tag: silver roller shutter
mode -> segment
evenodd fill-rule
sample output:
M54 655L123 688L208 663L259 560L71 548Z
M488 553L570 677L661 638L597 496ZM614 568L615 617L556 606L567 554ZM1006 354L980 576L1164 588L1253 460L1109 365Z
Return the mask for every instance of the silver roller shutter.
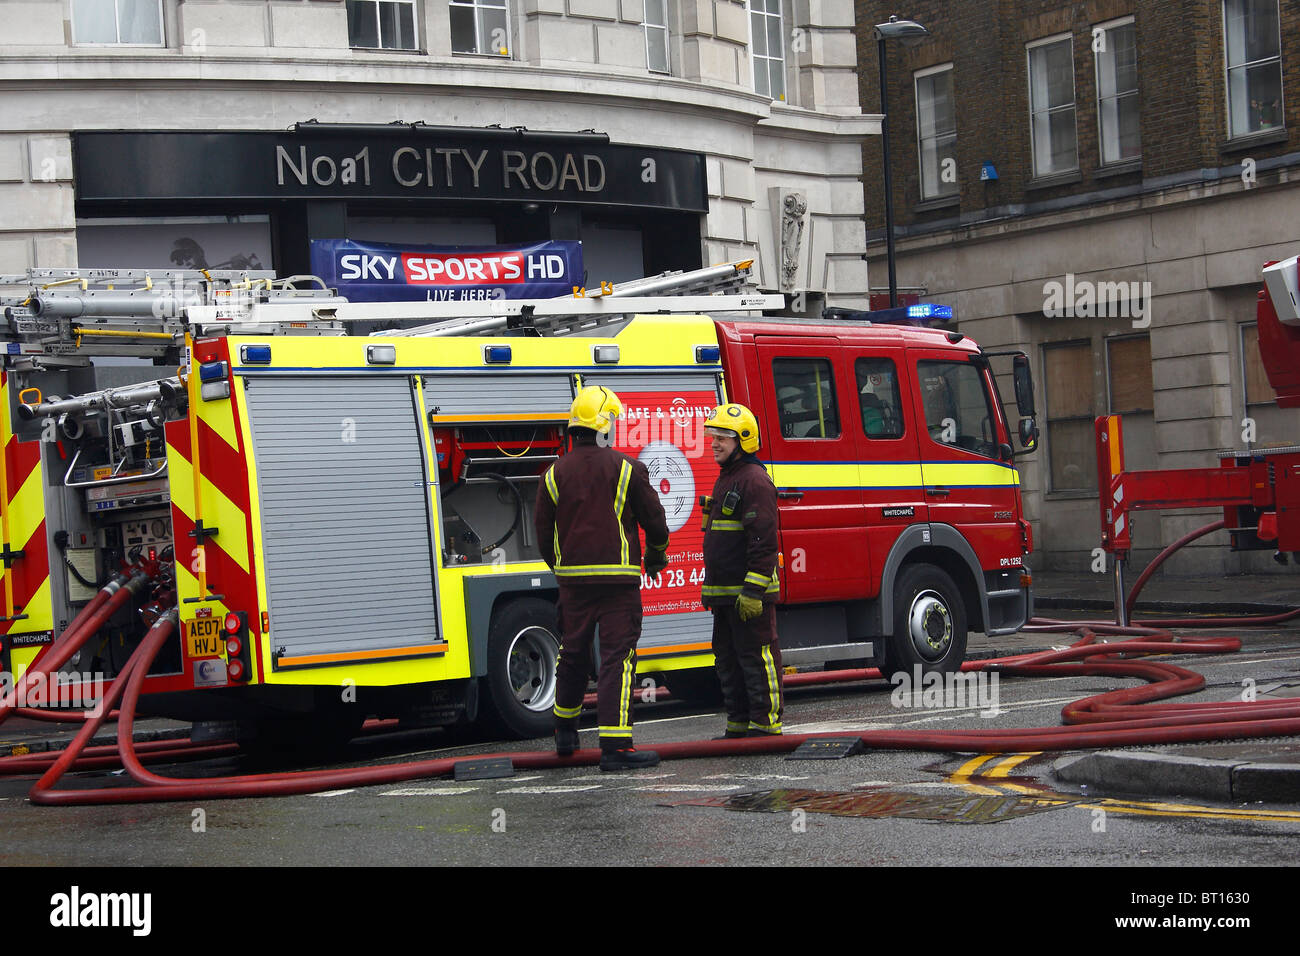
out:
M247 401L257 472L273 650L289 658L415 648L438 641L428 504L428 480L411 379L404 377L310 376L266 377L247 382Z
M638 646L643 651L658 647L685 644L697 644L711 641L713 614L707 611L696 611L646 616L643 620L642 631ZM692 651L683 653L700 653L700 651Z
M426 375L423 382L427 410L442 415L458 415L520 413L538 414L568 412L573 399L572 376L561 372L544 374L485 372Z

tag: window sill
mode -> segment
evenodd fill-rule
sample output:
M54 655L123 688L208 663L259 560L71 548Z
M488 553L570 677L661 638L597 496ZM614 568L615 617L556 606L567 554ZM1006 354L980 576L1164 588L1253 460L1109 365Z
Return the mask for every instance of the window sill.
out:
M352 51L361 53L391 55L426 55L426 51L418 48L394 48L372 47L362 47L349 47Z
M452 51L452 56L457 57L473 57L503 61L509 61L514 57L509 53L504 54L491 52Z
M1079 169L1032 179L1025 184L1025 191L1037 190L1078 183L1082 181L1082 175Z
M961 199L960 194L958 193L950 196L945 196L927 200L916 203L913 207L913 213L920 213L943 209L959 207Z
M1142 170L1142 159L1137 159L1105 165L1095 170L1091 176L1095 179L1100 179L1134 173Z
M1229 140L1221 144L1219 148L1220 153L1227 153L1256 148L1260 146L1287 142L1289 135L1285 127L1283 127L1237 137Z

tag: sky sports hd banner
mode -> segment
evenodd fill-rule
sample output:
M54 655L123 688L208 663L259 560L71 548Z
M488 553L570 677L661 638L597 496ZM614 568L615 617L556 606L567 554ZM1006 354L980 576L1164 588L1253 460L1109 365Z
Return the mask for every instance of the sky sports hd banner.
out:
M406 301L476 301L502 299L547 298L572 295L573 287L583 285L581 241L549 241L526 245L498 246L427 246L335 240L311 240L311 271L353 302Z

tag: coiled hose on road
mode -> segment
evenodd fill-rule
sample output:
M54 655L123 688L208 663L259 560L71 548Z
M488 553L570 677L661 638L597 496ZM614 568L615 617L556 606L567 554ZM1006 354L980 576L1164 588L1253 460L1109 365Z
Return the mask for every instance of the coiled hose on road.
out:
M1002 730L911 731L890 729L787 735L779 737L655 744L655 750L665 759L786 753L812 737L858 737L868 748L952 752L1022 752L1223 740L1300 734L1300 700L1156 704L1204 688L1203 676L1167 662L1131 659L1131 655L1225 653L1242 647L1237 637L1184 640L1161 628L1139 625L1121 627L1111 622L1075 622L1034 619L1029 628L1038 631L1075 631L1081 638L1069 648L964 664L963 671L995 670L1003 676L1096 676L1143 679L1145 685L1121 688L1071 703L1061 711L1065 726ZM32 802L45 805L110 804L302 794L344 787L366 786L450 775L462 756L376 766L246 775L198 780L162 777L144 768L142 759L172 759L231 751L231 746L197 747L180 741L138 745L132 739L133 718L146 673L178 622L174 609L153 627L108 690L98 717L88 720L69 747L57 755L32 755L0 759L0 773L45 771L29 793ZM54 790L59 780L69 769L103 765L110 755L86 750L87 743L120 700L117 756L137 786L90 790ZM540 769L591 765L599 762L599 750L587 749L565 758L541 751L477 755L473 759L508 758L519 768ZM787 685L802 686L881 677L875 668L789 676ZM1244 626L1275 623L1299 615L1300 611L1260 618L1200 619L1172 626ZM58 643L63 661L75 653L65 634ZM78 645L95 633L74 625ZM1103 635L1131 637L1114 643L1095 643Z

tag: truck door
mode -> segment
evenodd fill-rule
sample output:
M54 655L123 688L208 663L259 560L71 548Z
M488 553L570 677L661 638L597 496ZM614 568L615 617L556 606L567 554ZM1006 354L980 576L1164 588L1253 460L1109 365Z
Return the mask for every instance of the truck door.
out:
M756 336L764 408L758 410L763 459L770 464L770 472L777 487L780 518L780 547L785 561L781 574L783 603L797 603L834 600L864 594L873 575L869 559L858 468L859 448L854 423L859 413L852 370L839 340L835 336Z
M909 350L909 363L917 385L913 395L920 432L922 478L931 522L952 525L971 544L982 567L987 570L1017 566L1023 561L1018 528L1018 472L1002 455L1002 446L1010 447L987 368L969 360L966 355L942 350Z
M878 565L897 539L902 529L929 520L928 500L924 492L919 443L926 430L922 419L918 421L912 402L906 398L913 388L902 348L883 348L863 345L848 347L857 393L856 411L861 449L860 475L869 552L878 556Z

